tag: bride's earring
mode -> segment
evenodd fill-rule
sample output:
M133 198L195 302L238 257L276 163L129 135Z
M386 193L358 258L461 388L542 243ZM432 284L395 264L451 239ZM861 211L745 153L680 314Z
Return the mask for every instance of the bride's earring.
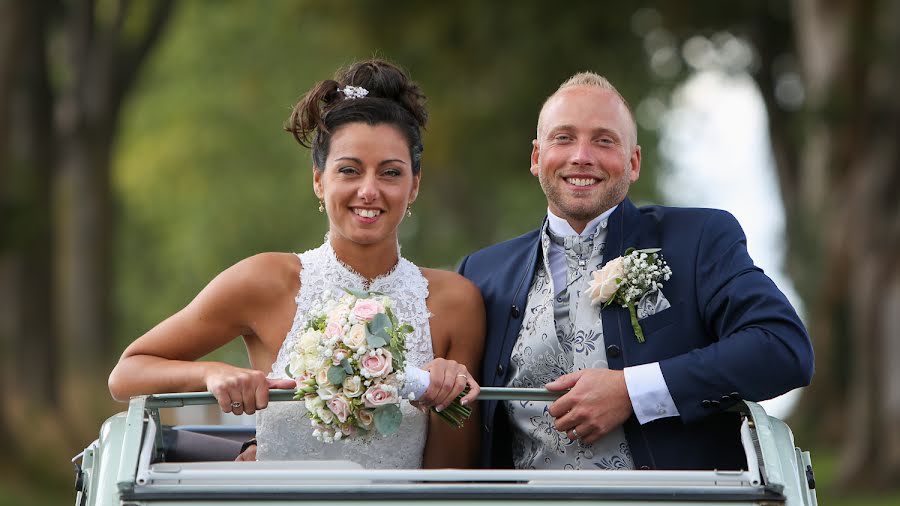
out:
M320 213L324 213L325 208L324 207L324 202L321 200L319 200L319 203L318 210Z
M411 205L412 204L408 205L406 214L408 218L412 216L411 208Z

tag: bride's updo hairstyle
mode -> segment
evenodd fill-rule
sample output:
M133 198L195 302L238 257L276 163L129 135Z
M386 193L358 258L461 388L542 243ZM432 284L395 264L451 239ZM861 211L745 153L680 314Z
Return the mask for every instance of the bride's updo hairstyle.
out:
M320 82L304 95L295 106L284 128L302 145L312 150L312 157L316 170L323 170L330 147L331 135L344 125L351 123L363 123L373 126L384 124L392 125L404 135L410 148L413 174L419 174L423 145L420 132L427 122L427 112L424 105L425 96L419 87L401 67L383 60L374 59L355 63L348 68L339 70L333 79Z

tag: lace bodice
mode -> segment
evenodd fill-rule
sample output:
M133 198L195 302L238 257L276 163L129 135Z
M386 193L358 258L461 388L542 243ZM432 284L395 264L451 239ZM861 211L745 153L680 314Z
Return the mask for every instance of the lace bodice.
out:
M269 378L284 378L290 351L307 323L306 317L312 307L327 298L340 296L344 287L380 292L392 298L395 304L393 309L400 321L412 325L415 330L407 338L407 363L416 366L424 365L434 359L429 323L430 314L425 303L428 293L428 284L418 267L401 257L393 270L375 279L366 287L366 279L340 262L327 239L321 247L298 255L302 264L300 291L296 297L297 309L291 329L285 339L269 374ZM420 468L427 430L427 415L405 402L401 404L403 419L399 432L387 437L378 437L369 441L351 439L330 443L323 443L314 438L303 402L272 402L267 409L257 412L258 460L350 460L372 469L399 468Z

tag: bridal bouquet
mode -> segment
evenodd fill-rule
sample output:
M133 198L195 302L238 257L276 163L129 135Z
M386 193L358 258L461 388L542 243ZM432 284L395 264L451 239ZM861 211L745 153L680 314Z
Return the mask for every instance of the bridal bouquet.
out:
M286 373L297 381L296 399L304 399L315 437L324 442L338 441L346 437L367 435L374 431L384 436L392 434L398 430L402 417L399 404L402 399L414 400L426 391L430 375L421 369L405 366L406 336L414 330L412 326L400 323L391 309L393 300L380 293L346 289L341 297L326 300L320 309L310 316L309 322L291 351ZM452 404L437 414L449 423L459 428L471 412L470 408L460 405L458 397Z

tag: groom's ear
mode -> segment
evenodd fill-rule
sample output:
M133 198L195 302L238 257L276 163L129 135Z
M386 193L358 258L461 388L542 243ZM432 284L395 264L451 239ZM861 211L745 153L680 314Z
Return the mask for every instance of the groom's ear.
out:
M630 182L633 183L637 181L639 177L640 173L641 165L641 148L639 145L635 145L630 157L629 161L631 164L631 171Z
M533 176L538 176L539 172L538 166L540 154L540 145L538 139L534 139L532 142L533 146L531 157L531 164L530 171Z

